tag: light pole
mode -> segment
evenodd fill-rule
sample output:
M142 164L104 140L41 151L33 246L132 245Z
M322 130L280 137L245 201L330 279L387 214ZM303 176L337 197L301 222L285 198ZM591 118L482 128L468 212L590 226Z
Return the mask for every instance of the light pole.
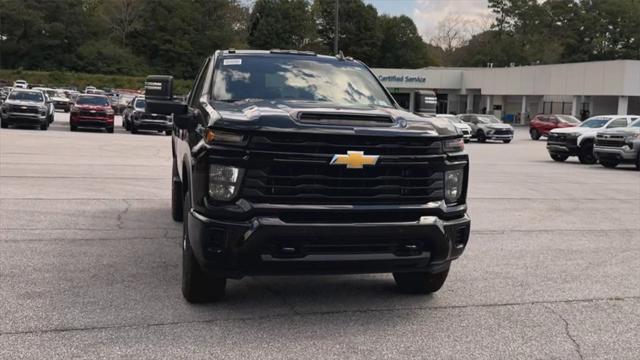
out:
M339 51L339 0L335 0L335 6L336 4L335 11L335 27L334 46L334 54L338 55Z

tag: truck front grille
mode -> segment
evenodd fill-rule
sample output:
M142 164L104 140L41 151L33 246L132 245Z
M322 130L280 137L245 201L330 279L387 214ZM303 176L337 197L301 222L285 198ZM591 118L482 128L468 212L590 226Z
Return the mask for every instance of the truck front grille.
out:
M96 111L92 112L88 110L82 110L80 111L79 112L79 116L88 117L105 117L107 116L106 112L102 111Z
M39 112L37 107L30 106L16 105L12 105L10 109L11 112L18 113L32 114L36 114Z
M625 145L624 139L625 138L621 136L619 137L615 137L607 138L597 137L596 140L596 144L597 146L610 147L621 147Z
M441 153L440 142L427 139L411 139L356 136L280 134L254 136L249 145L252 168L247 168L242 189L242 197L254 202L298 204L306 203L323 204L420 204L443 198L444 157ZM380 155L377 164L359 169L349 169L342 165L329 165L334 154L347 154L347 151L362 151L367 155Z

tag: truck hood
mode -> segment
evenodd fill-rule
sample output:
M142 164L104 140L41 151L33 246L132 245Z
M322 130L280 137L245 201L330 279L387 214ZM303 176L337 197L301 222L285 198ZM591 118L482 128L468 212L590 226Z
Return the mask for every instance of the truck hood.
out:
M598 135L602 134L605 135L620 135L625 136L632 135L640 133L640 128L636 127L625 127L627 128L622 128L608 129L600 131L598 131Z
M431 118L424 118L409 112L394 108L378 107L346 107L323 102L306 101L260 100L244 100L230 103L215 101L214 104L218 117L213 116L209 126L246 131L288 131L318 133L352 134L356 133L383 136L454 136L459 134L451 122L445 119ZM309 123L299 121L301 114L320 114L338 118L342 116L372 116L389 117L391 121L379 126L349 125L349 119L345 120L345 125Z
M19 100L7 100L2 104L15 105L34 106L44 106L44 103L42 102L27 101Z
M557 128L550 131L553 133L567 134L571 134L575 133L578 134L583 134L597 132L603 128L598 128L576 127L568 127L566 128Z

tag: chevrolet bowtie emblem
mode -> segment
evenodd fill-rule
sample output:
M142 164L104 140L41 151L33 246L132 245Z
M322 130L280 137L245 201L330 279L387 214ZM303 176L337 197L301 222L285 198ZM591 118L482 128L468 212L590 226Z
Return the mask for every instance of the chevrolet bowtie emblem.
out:
M346 155L342 154L338 154L334 155L330 163L332 165L346 165L347 168L352 169L362 169L364 165L368 165L372 166L376 164L378 160L379 156L375 155L366 155L361 151L348 151Z

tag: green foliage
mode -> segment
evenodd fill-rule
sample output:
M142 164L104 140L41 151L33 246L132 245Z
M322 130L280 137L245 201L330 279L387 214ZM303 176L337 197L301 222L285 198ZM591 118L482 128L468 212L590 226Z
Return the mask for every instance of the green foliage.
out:
M379 18L379 29L382 35L378 57L374 65L378 67L386 67L390 68L399 67L418 68L428 66L435 62L431 59L429 49L420 36L414 23L411 19L405 16L395 17L383 16Z
M58 71L49 72L41 71L12 70L0 69L0 79L12 83L18 79L26 80L29 84L43 84L49 86L73 86L82 89L89 85L99 88L114 88L137 89L142 89L144 85L145 76L125 76L94 74ZM189 80L174 80L174 88L176 94L187 94L193 82Z
M475 66L484 66L488 63L492 63L496 66L508 66L511 62L520 65L623 59L640 59L640 0L557 0L541 2L534 0L489 0L489 6L496 16L496 21L493 29L474 36L467 45L456 50L448 65Z
M248 43L252 48L259 49L303 49L315 38L315 25L312 18L310 4L305 0L257 0L252 9L249 24Z

